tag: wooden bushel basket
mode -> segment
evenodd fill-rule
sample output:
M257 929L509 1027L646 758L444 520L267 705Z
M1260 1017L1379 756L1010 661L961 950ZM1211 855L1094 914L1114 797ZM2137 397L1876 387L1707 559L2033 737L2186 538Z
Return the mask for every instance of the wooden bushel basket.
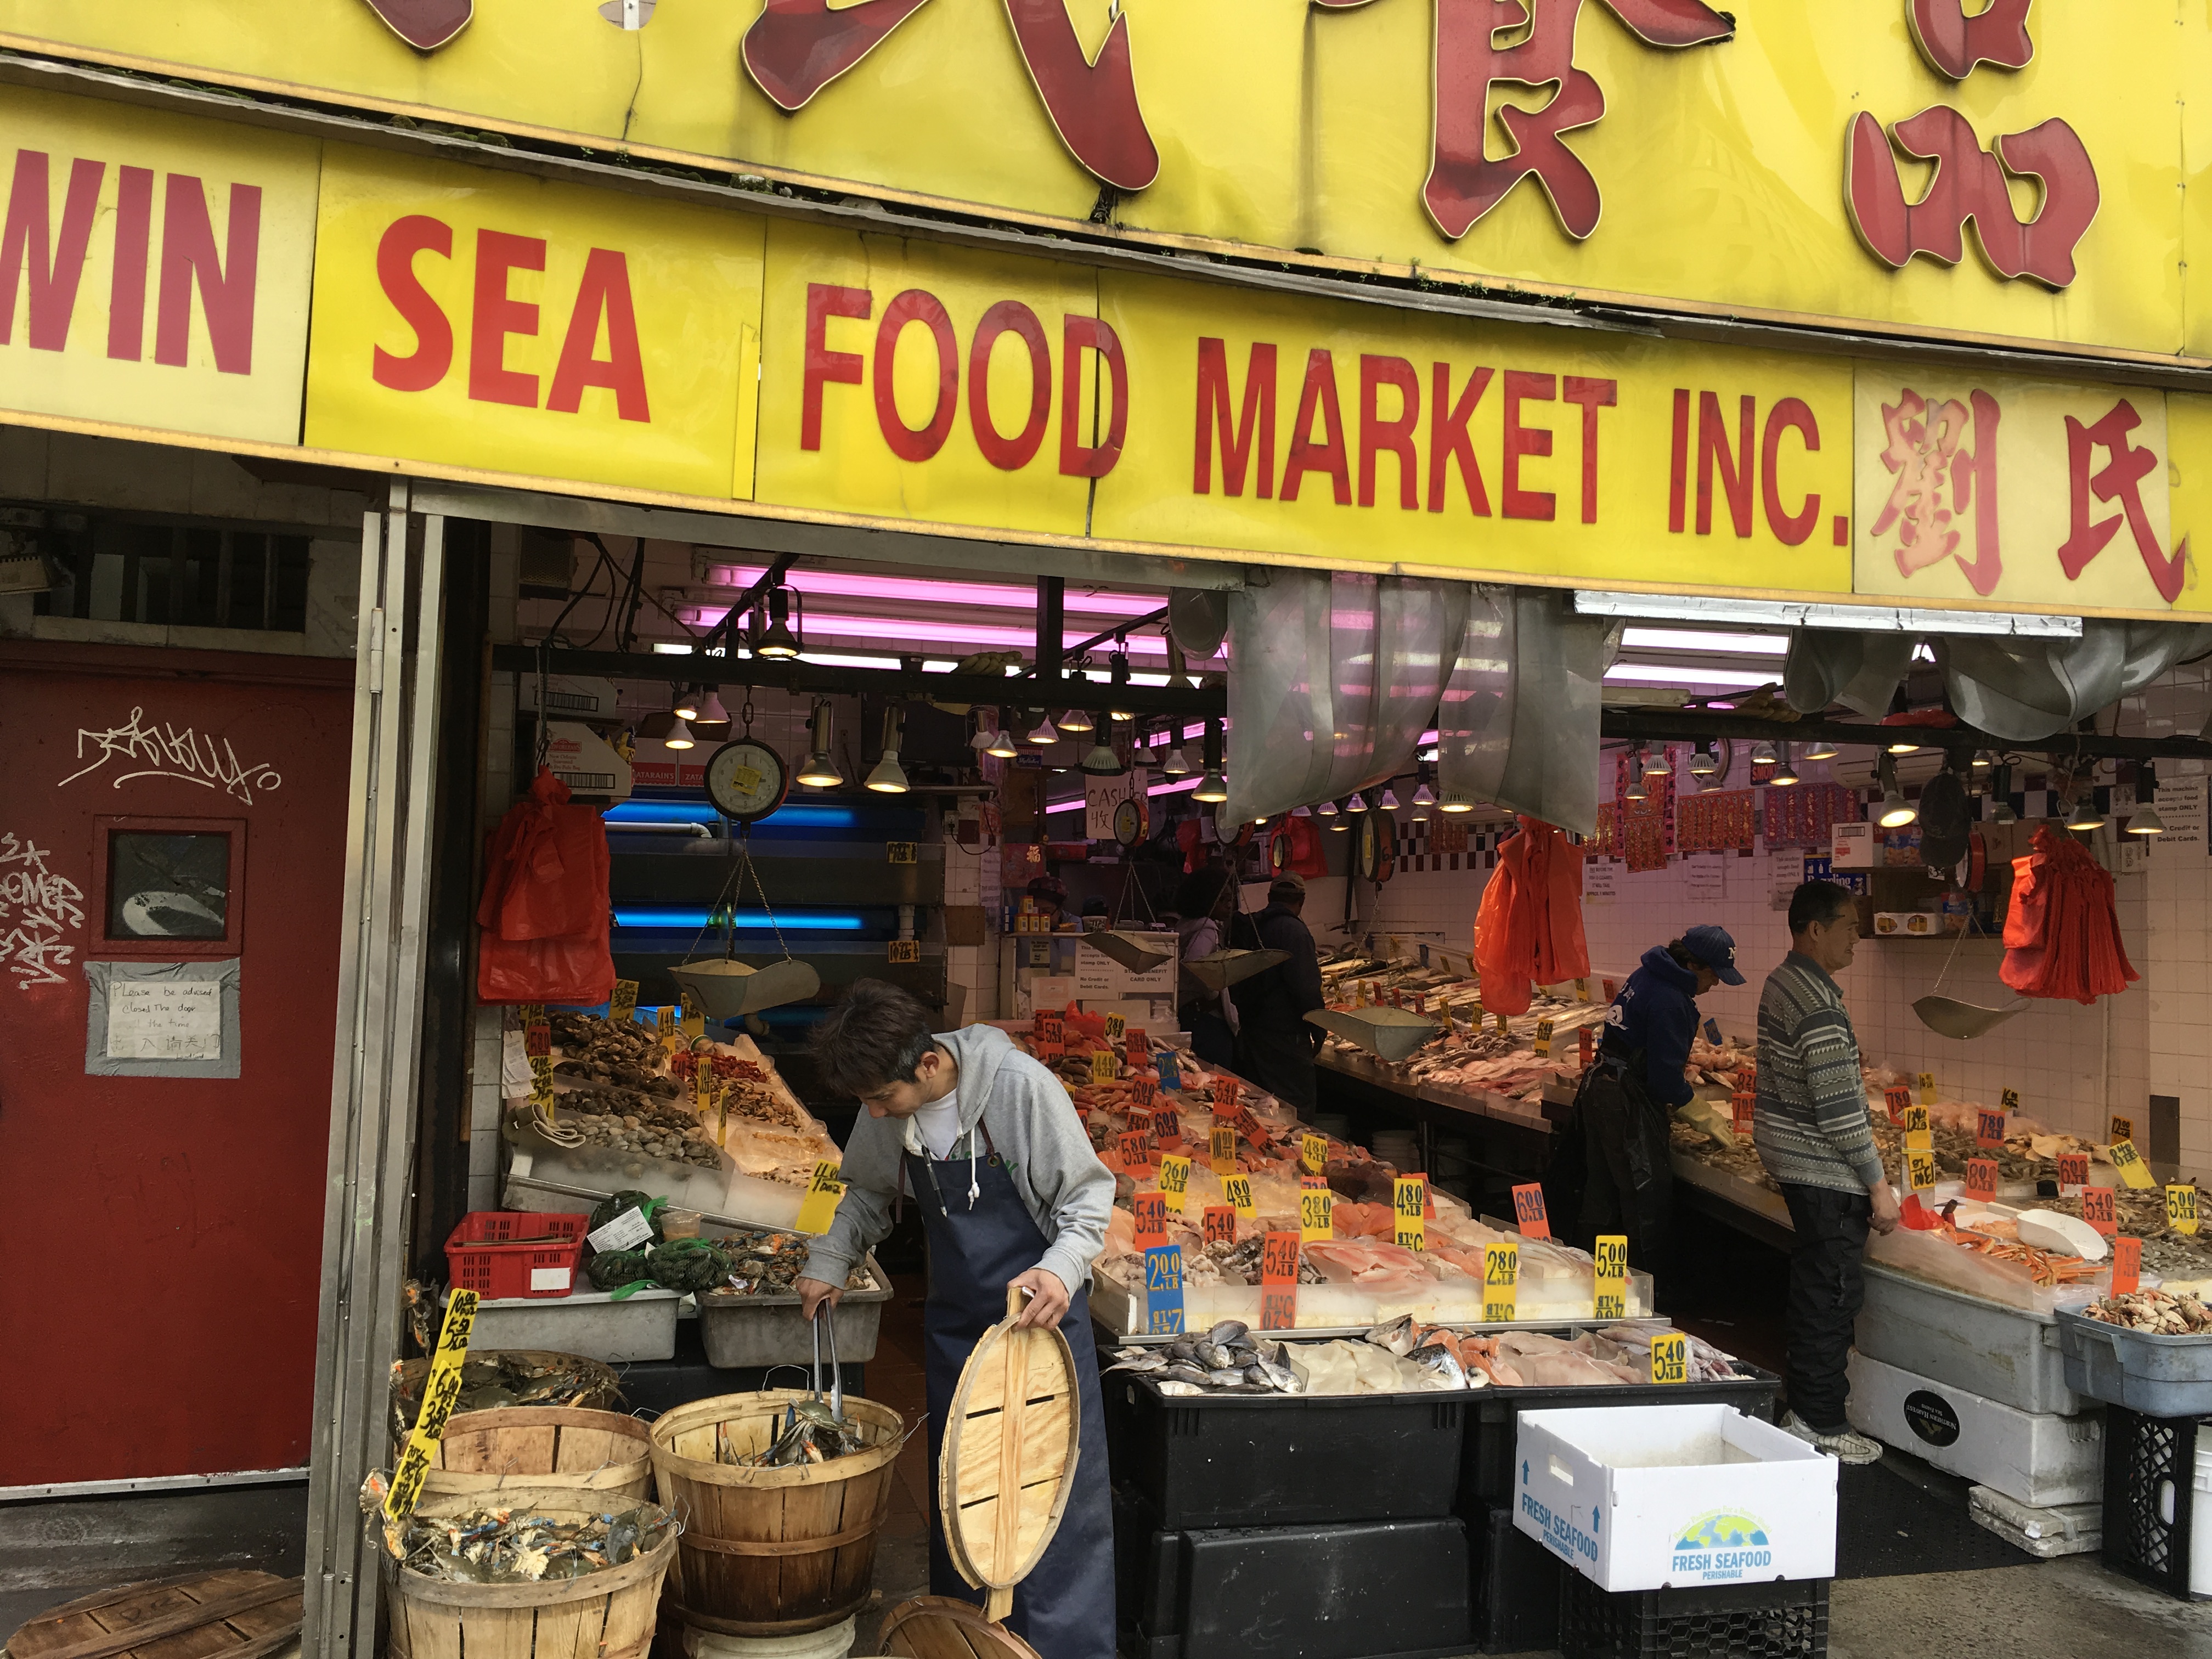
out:
M839 1624L867 1604L879 1527L889 1510L896 1457L907 1437L903 1419L890 1407L859 1397L843 1401L846 1415L880 1436L877 1444L832 1461L776 1468L718 1462L726 1450L742 1456L771 1445L787 1404L811 1398L807 1391L775 1389L715 1397L674 1408L652 1425L650 1441L661 1502L684 1526L671 1592L684 1621L704 1631L743 1637L794 1636Z
M641 1501L653 1496L653 1477L648 1428L641 1420L614 1413L568 1407L512 1407L460 1413L451 1418L422 1490L427 1498L459 1494L486 1495L508 1488L557 1489L592 1494L592 1501L611 1504L618 1498Z
M392 1563L386 1572L390 1659L644 1659L652 1642L663 1578L676 1558L677 1537L672 1531L644 1556L583 1577L534 1583L475 1584L431 1578ZM504 1488L496 1494L460 1494L422 1502L416 1513L430 1518L468 1513L490 1502L554 1517L577 1517L601 1513L610 1507L604 1497L568 1489Z

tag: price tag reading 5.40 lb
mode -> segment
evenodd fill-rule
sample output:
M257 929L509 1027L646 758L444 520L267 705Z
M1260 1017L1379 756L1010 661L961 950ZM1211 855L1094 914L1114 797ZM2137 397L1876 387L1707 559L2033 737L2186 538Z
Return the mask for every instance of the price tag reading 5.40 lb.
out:
M1302 1177L1300 1196L1300 1236L1302 1243L1328 1241L1333 1236L1333 1195L1325 1181L1313 1177Z
M1164 1194L1157 1191L1136 1193L1133 1200L1135 1243L1142 1249L1160 1243L1164 1241L1166 1206Z
M1210 1244L1217 1241L1234 1244L1236 1237L1236 1211L1229 1205L1205 1206L1202 1217L1204 1242Z
M1485 1244L1484 1320L1487 1322L1512 1321L1517 1316L1518 1245L1511 1243Z
M1222 1116L1233 1116L1237 1111L1240 1096L1240 1081L1232 1076L1218 1075L1212 1079L1212 1097L1215 1115Z
M1668 1332L1655 1336L1652 1342L1650 1380L1653 1384L1684 1383L1687 1379L1687 1338L1680 1332Z
M2100 1234L2111 1238L2117 1234L2117 1206L2114 1188L2092 1186L2085 1187L2081 1194L2081 1218Z
M1416 1176L1395 1177L1393 1184L1394 1241L1399 1247L1418 1252L1425 1251L1425 1212L1427 1205L1425 1177Z
M1595 1291L1594 1316L1599 1320L1620 1319L1626 1317L1627 1241L1625 1236L1599 1236L1595 1241Z
M1551 1236L1543 1189L1540 1183L1531 1182L1513 1186L1511 1194L1518 1230L1524 1237L1534 1239L1549 1239Z
M2172 1231L2185 1235L2195 1235L2199 1229L2198 1190L2192 1183L2169 1184L2165 1190L2168 1224Z

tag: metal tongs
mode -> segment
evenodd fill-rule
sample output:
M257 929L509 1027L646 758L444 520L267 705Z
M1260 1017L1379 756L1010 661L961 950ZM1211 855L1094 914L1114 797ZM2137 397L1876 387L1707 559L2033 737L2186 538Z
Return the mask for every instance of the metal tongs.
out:
M817 1305L811 1325L812 1352L810 1400L818 1404L822 1397L822 1352L823 1328L828 1327L831 1379L830 1409L831 1419L842 1426L845 1421L842 1403L842 1369L837 1358L834 1320L823 1317L833 1311L826 1298Z

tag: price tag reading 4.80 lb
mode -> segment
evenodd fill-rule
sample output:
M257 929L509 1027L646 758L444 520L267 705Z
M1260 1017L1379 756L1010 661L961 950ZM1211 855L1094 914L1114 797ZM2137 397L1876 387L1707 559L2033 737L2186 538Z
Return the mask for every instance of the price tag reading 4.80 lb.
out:
M2117 1214L2116 1194L2112 1188L2091 1186L2085 1187L2081 1195L2081 1218L2100 1234L2111 1238L2117 1234Z
M1426 1181L1422 1176L1397 1176L1394 1180L1394 1243L1400 1247L1417 1252L1425 1251Z
M1326 1167L1328 1141L1323 1135L1308 1134L1302 1137L1300 1168L1303 1173L1314 1176L1323 1175Z
M1516 1318L1518 1263L1518 1244L1507 1243L1484 1245L1485 1267L1484 1317L1485 1322L1510 1321Z
M1551 1236L1543 1188L1540 1183L1532 1182L1513 1186L1511 1194L1518 1230L1522 1237L1532 1239L1549 1239Z
M2133 1189L2148 1189L2155 1185L2148 1166L2130 1139L2117 1139L2108 1149L2112 1162L2126 1186Z
M1249 1176L1231 1175L1223 1178L1222 1183L1224 1194L1239 1219L1254 1219L1256 1214Z
M1325 1181L1316 1177L1302 1177L1300 1184L1300 1242L1328 1242L1333 1236L1333 1195Z
M1976 1145L1979 1149L1990 1150L2000 1147L2004 1140L2007 1125L2007 1115L2004 1111L1977 1109Z
M1178 1215L1183 1213L1191 1162L1188 1156L1165 1155L1159 1161L1159 1189L1165 1200L1168 1210Z
M1668 1332L1655 1336L1652 1342L1650 1380L1653 1384L1680 1383L1687 1380L1687 1338L1680 1332Z
M2191 1183L2169 1184L2165 1190L2168 1226L2179 1234L2193 1235L2198 1231L2198 1189Z
M1594 1317L1601 1320L1626 1318L1626 1292L1627 1282L1627 1241L1625 1236L1599 1236L1595 1241L1595 1291Z

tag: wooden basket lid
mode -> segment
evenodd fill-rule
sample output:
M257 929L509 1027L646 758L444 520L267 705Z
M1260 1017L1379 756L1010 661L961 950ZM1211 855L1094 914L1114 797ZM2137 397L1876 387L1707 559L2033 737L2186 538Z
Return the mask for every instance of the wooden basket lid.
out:
M887 1617L878 1644L883 1653L907 1659L1041 1659L1031 1646L993 1621L972 1604L950 1597L924 1596L901 1604Z
M189 1635L190 1650L216 1659L258 1659L297 1644L301 1620L303 1581L249 1570L222 1570L119 1586L92 1594L40 1614L9 1637L6 1651L21 1659L135 1659L141 1650L172 1650L173 1638Z
M939 1504L949 1553L965 1583L994 1591L991 1609L997 1614L1014 1586L1032 1569L1057 1529L1072 1486L1079 1453L1080 1406L1073 1357L1058 1328L1013 1330L1011 1324L1021 1305L1019 1291L1010 1291L1008 1317L983 1334L963 1368L948 1413L939 1471Z

